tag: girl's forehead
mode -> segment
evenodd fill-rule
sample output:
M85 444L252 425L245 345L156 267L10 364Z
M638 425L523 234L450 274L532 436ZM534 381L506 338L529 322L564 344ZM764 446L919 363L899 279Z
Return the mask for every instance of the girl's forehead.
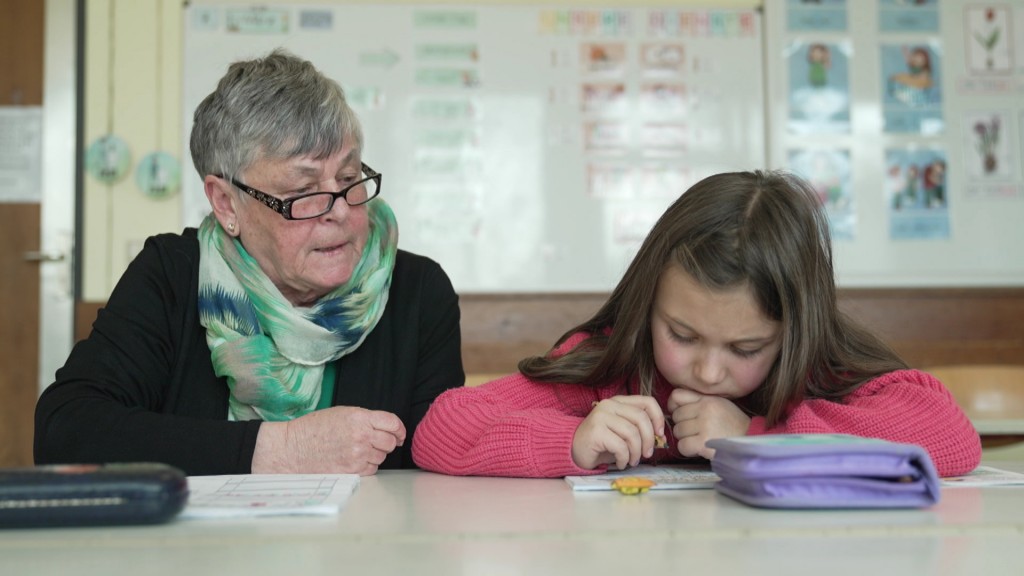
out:
M715 340L729 341L762 340L777 337L782 324L769 318L761 309L749 282L725 289L711 289L700 284L679 265L667 268L659 280L652 312L668 323L679 328L692 331Z

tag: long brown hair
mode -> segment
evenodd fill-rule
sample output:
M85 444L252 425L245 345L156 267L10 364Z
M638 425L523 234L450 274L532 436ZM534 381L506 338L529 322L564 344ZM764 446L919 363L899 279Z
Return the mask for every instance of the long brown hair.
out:
M635 383L641 393L650 394L657 374L653 353L650 318L659 277L668 265L678 264L700 284L715 291L748 284L763 314L782 324L780 353L763 385L746 401L746 407L776 424L791 403L806 397L839 401L870 378L907 366L887 344L838 309L827 217L812 187L800 178L781 171L720 173L701 180L676 200L658 220L607 301L593 317L563 334L553 349L580 331L592 335L565 354L528 357L518 363L521 373L538 381L600 386L621 378Z

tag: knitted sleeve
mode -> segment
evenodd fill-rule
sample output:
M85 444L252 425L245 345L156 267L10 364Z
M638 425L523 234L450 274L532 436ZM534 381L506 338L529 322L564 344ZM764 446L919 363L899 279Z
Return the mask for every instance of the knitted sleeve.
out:
M576 430L598 396L594 389L573 385L560 385L534 382L518 373L475 387L465 387L448 390L435 400L418 427L413 440L413 459L423 469L448 474L545 478L596 473L602 470L589 471L577 467L571 457L572 442Z
M482 385L448 390L436 398L417 428L412 447L414 462L423 469L447 474L546 478L601 473L604 467L593 470L580 469L572 460L571 449L575 431L591 409L593 402L614 395L618 382L598 389L577 385L536 382L516 373ZM561 346L553 354L561 354L585 338L585 334L577 334Z
M791 410L784 421L768 429L764 417L753 417L748 435L792 433L842 433L919 445L927 450L941 476L962 475L974 469L981 460L981 445L979 435L946 388L933 376L917 370L898 370L869 381L839 403L822 399L805 400Z

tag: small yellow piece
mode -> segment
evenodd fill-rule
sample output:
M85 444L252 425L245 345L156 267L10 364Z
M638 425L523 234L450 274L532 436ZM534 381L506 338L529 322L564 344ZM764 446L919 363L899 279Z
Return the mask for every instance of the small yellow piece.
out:
M657 484L653 481L645 478L637 477L624 477L615 480L611 483L612 488L623 494L629 495L647 492L652 487Z
M669 446L668 442L666 437L662 436L656 436L656 441L655 448L661 449L668 448Z

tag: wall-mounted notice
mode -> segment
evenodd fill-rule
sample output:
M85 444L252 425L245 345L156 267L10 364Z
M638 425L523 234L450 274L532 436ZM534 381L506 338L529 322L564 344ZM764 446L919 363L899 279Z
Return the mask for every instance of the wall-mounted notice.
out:
M761 168L766 164L761 16L754 10L636 7L631 8L398 4L289 5L249 7L208 3L193 1L186 10L183 113L185 133L190 132L192 112L234 59L254 57L280 46L308 59L343 86L364 125L366 162L383 173L382 195L396 210L401 232L400 247L438 259L460 292L608 291L614 286L644 236L668 204L698 179L713 172ZM195 225L208 210L199 179L187 160L183 185L186 225Z
M41 153L42 112L39 106L9 106L0 108L0 202L13 203L27 202L38 203L41 199Z
M1011 1L985 3L974 0L821 0L765 0L765 37L768 110L769 168L787 168L807 178L818 192L830 218L837 280L844 287L897 287L1024 286L1024 259L1016 248L1024 244L1024 31L1024 3Z

